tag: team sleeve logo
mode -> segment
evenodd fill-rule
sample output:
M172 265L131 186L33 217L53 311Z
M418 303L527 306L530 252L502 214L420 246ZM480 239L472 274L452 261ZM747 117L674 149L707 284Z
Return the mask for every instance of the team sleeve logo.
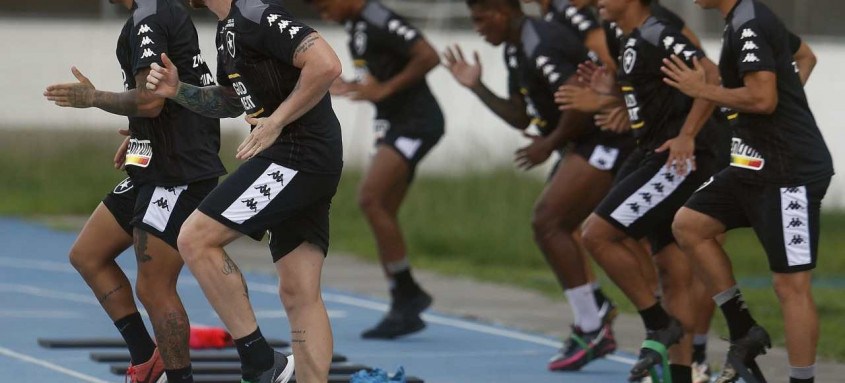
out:
M234 58L236 54L235 33L232 31L227 31L226 34L226 46L229 53L232 58Z
M417 36L417 31L412 27L405 25L401 20L397 19L392 19L388 24L388 31L402 37L407 41L411 40Z
M140 35L153 32L153 31L147 24L143 24L139 27L137 35L140 36Z
M552 61L547 57L542 55L536 58L536 66L546 78L550 84L553 84L559 80L561 76L556 70L556 67Z
M302 26L290 26L293 22L290 20L282 19L281 15L275 14L269 14L266 19L270 27L275 23L279 29L280 33L284 34L287 32L292 40L302 28Z
M740 40L742 43L741 53L742 57L741 62L748 64L758 63L762 60L754 53L760 49L756 39L758 35L753 29L746 27L740 33Z

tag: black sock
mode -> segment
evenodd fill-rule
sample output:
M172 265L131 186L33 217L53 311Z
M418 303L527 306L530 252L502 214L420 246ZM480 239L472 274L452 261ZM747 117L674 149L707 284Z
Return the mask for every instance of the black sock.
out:
M692 370L690 366L678 365L674 364L670 364L670 372L673 383L692 383Z
M693 361L700 364L704 362L706 359L706 343L702 344L694 344L693 347Z
M668 326L670 322L670 318L658 301L658 303L644 310L639 311L645 326L647 330L653 331L662 329Z
M747 306L738 287L735 286L716 295L714 299L719 306L725 318L729 328L730 340L732 341L740 338L746 335L750 328L756 324L754 320L751 316Z
M186 367L172 370L167 369L165 371L167 378L167 383L193 383L192 367L190 364Z
M131 362L134 365L143 364L151 358L155 350L156 346L146 328L140 313L136 312L113 322L125 341L130 354Z
M814 383L814 378L801 379L799 378L790 377L790 383Z
M420 288L411 275L410 267L391 275L395 282L395 292L400 297L409 297L418 294L420 290Z
M600 287L599 288L597 284L593 291L594 298L597 305L600 308L609 300L604 294Z
M254 332L242 338L234 340L241 361L242 373L242 379L248 381L254 381L265 371L273 367L274 361L274 350L269 345L261 333L260 328L257 328Z

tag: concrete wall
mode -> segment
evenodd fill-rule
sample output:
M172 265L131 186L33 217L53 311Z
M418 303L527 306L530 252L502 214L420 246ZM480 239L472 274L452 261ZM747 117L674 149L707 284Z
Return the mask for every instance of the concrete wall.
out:
M59 108L46 101L42 95L43 89L50 83L75 81L69 69L74 64L101 89L118 91L122 87L120 71L114 54L117 37L122 24L114 21L45 21L0 19L0 48L3 58L0 62L0 82L3 90L0 94L0 128L59 129L77 129L82 128L115 129L125 125L125 119L93 109L81 110ZM455 174L512 165L513 152L528 141L492 114L469 92L455 83L446 69L438 68L428 78L446 113L447 134L423 165L420 171ZM845 44L808 38L819 59L819 64L807 88L811 105L832 152L837 170L845 169L845 152L838 150L845 137L842 93L845 89L845 77L839 73L845 66ZM369 105L336 98L334 105L342 124L347 166L359 167L366 163L372 142L371 121L374 111ZM437 48L458 42L467 51L478 50L484 67L483 80L497 93L504 94L506 88L505 71L500 50L489 46L471 32L432 31L427 34ZM321 28L321 32L335 48L343 61L345 73L351 73L351 64L345 44L346 38L342 29ZM213 71L216 64L213 45L214 25L203 21L198 25L202 50ZM826 199L826 206L845 207L845 179L836 177ZM247 132L247 126L240 118L223 121L224 129ZM704 47L714 56L718 54L718 41L707 40ZM543 168L534 172L541 177Z

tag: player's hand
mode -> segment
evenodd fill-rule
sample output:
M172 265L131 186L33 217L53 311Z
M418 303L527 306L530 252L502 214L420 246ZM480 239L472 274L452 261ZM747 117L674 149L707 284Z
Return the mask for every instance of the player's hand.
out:
M368 74L360 82L348 84L348 91L346 94L351 100L360 101L378 102L384 99L389 95L386 87L375 78Z
M475 63L471 64L466 60L460 47L457 44L452 47L447 47L442 54L444 59L443 65L448 69L458 83L470 89L478 87L481 83L482 65L477 51L474 52L474 59Z
M577 73L580 82L592 89L599 94L612 94L616 85L615 76L603 66L599 66L594 62L590 61L586 61L578 65Z
M245 119L248 124L255 126L250 133L240 145L237 150L236 158L240 160L246 160L251 158L268 148L277 140L282 131L282 126L269 118L254 118L246 115Z
M533 141L529 145L520 149L515 152L515 161L518 167L524 170L528 170L546 161L552 153L553 149L543 137L526 133L523 133L523 135Z
M345 96L349 93L351 88L350 86L352 83L342 79L342 78L338 77L332 84L329 89L329 93L334 96Z
M690 97L699 98L706 84L706 74L697 57L693 57L693 67L691 68L682 60L677 55L673 55L668 59L663 59L663 65L660 70L667 76L663 80L665 83L679 90Z
M122 129L117 132L126 137L122 143L121 143L116 152L113 161L115 169L122 170L125 166L125 157L128 149L129 143L130 137L129 139L130 132L126 129Z
M626 107L619 106L611 109L602 111L594 116L595 123L602 130L608 131L619 134L627 132L631 129L631 123L629 117L628 111Z
M151 64L149 73L146 80L146 88L158 96L165 98L173 98L178 92L180 84L178 70L174 63L169 59L165 53L162 53L161 57L164 68L156 63Z
M597 92L590 88L571 85L563 85L555 92L554 99L560 110L574 110L586 113L595 113L599 111L601 107L599 95Z
M677 175L681 176L685 176L691 172L696 170L696 163L694 154L695 146L694 138L684 134L680 135L672 139L667 140L665 143L655 150L658 154L669 150L669 156L666 163L667 167L674 170Z
M63 107L86 108L93 106L94 96L96 89L89 79L82 74L76 67L72 67L71 72L79 82L75 83L56 84L48 86L43 94L49 101L53 101L57 105Z

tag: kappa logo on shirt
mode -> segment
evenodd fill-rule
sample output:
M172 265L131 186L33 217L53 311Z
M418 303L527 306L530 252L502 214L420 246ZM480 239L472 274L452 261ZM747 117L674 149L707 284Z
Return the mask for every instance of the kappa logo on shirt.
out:
M759 48L754 42L749 40L745 42L742 48L743 51L750 50L756 50Z
M402 37L407 41L409 41L415 37L416 37L417 33L414 29L404 25L401 21L397 19L392 19L388 24L388 31L396 34Z
M669 50L670 47L674 44L675 38L672 36L668 36L663 39L664 49Z
M755 63L760 62L760 59L753 53L749 53L743 58L742 62L745 63Z
M147 48L142 52L141 58L146 58L154 56L155 54L151 49Z
M137 35L153 32L151 28L146 24L142 24L139 29Z
M757 35L754 31L749 28L744 28L741 34L741 39L745 39L750 38L757 37Z
M592 24L589 20L588 20L581 22L578 26L579 31L584 31L590 28Z
M140 44L140 47L143 47L147 45L154 44L154 41L148 36L144 36Z

